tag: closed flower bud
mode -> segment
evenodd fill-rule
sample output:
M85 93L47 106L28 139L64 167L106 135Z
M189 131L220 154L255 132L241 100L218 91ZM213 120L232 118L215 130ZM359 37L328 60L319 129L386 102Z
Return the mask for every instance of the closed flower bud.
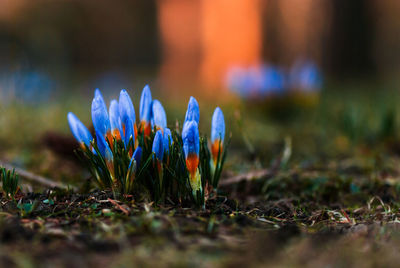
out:
M152 98L150 88L147 84L143 90L141 95L139 112L140 112L140 122L142 130L146 136L150 134L151 130L152 109Z
M91 144L90 144L93 139L92 135L89 131L77 117L71 112L69 112L67 116L67 117L71 131L75 138L81 145L82 146L87 145L85 146L91 147Z
M167 126L167 120L165 111L160 101L156 100L153 100L152 105L152 115L154 126L158 129L164 130Z

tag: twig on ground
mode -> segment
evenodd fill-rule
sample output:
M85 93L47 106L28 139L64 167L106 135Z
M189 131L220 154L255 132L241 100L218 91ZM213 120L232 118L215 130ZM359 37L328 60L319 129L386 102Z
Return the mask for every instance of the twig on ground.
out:
M240 174L236 176L231 177L220 181L220 186L225 186L241 182L242 181L251 181L249 180L257 179L268 176L273 174L275 172L268 170L270 169L261 169L259 170L253 171L246 173Z
M23 169L16 167L15 167L8 163L1 161L0 162L0 166L4 167L7 169L11 170L15 169L16 173L18 173L20 177L29 181L41 184L42 185L52 188L70 189L74 189L75 190L76 188L72 186L66 185L60 182L57 182L48 178L38 175Z

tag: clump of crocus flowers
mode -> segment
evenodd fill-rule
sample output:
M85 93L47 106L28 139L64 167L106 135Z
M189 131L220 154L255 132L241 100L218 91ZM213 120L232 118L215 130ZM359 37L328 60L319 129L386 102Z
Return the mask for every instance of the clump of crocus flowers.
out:
M139 119L137 123L134 106L127 90L121 90L119 99L111 101L108 109L100 91L96 89L91 109L92 119L95 133L94 138L90 132L84 125L71 111L68 115L68 121L72 133L80 145L77 155L85 163L100 189L111 189L116 197L132 196L136 199L146 198L156 202L163 202L167 200L174 203L192 202L198 205L203 205L211 193L216 193L226 155L225 130L224 116L219 106L215 110L212 118L211 133L211 140L199 135L200 108L195 98L190 97L182 129L177 122L172 130L168 128L166 113L160 101L153 99L149 86L145 86L141 94L139 110Z

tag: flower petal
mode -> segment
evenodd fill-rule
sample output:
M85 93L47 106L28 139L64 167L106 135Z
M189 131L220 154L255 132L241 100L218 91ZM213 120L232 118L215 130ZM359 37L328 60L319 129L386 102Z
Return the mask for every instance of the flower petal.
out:
M214 111L212 119L211 132L211 140L213 144L216 140L221 140L222 142L224 141L225 133L225 125L224 116L222 111L218 106Z
M117 100L112 100L110 104L109 111L109 116L111 128L112 133L115 138L117 138L121 139L122 134L123 135L122 131L120 115L119 110L119 104Z
M190 97L190 99L188 105L188 106L185 117L185 123L190 121L194 121L198 124L199 124L200 114L199 106L197 101L194 97Z
M172 142L172 136L171 132L169 128L165 128L164 131L163 138L164 152L168 153L169 151L169 147L171 146Z
M155 153L157 160L162 161L164 152L163 141L163 135L161 131L159 130L158 130L155 135L153 143L152 152Z
M199 156L200 144L199 139L199 135L198 124L194 121L188 121L190 122L186 122L185 126L182 131L183 147L185 155L186 158L190 157L188 156L195 154L193 155Z
M107 107L106 106L103 98L99 90L97 89L96 88L95 95L95 96L92 102L92 106L91 111L92 115L92 119L95 130L104 136L109 132L111 131L111 127L107 111Z
M134 152L132 158L136 161L136 165L139 166L141 161L142 154L142 150L140 146L138 146Z
M89 131L79 119L71 112L69 112L67 116L67 117L71 131L75 138L79 143L83 143L89 147L90 147L90 142L94 139Z
M159 128L163 130L164 129L167 127L167 120L165 111L160 101L156 100L153 100L152 105L152 116L154 124L154 125L157 129Z
M152 115L151 116L152 110L152 98L150 88L148 85L146 85L143 90L141 95L140 104L140 120L143 122L150 123Z

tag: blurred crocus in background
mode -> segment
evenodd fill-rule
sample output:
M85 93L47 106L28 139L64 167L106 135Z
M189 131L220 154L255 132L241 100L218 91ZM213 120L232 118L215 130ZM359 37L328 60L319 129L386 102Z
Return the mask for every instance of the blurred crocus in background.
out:
M317 92L321 89L323 81L321 72L317 65L313 61L309 60L297 60L293 65L290 70L289 75L289 84L291 89L300 91L301 92Z
M272 98L277 96L282 97L289 95L294 91L298 93L318 92L322 86L322 74L318 67L313 61L309 60L305 61L301 60L297 60L288 70L283 67L269 64L260 65L256 65L248 67L232 66L227 72L225 80L225 84L228 89L242 98L247 99Z

